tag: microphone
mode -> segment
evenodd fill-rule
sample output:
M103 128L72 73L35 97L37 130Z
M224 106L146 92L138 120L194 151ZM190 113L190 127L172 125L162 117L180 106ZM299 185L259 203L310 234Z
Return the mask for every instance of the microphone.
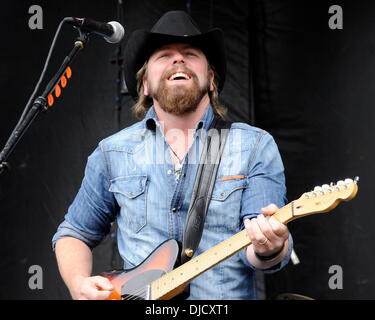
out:
M97 34L103 36L106 41L113 44L117 43L121 41L123 37L125 32L123 27L120 23L116 21L112 21L107 23L100 22L86 18L68 17L66 21L76 27L81 29L82 31L91 33L92 32Z

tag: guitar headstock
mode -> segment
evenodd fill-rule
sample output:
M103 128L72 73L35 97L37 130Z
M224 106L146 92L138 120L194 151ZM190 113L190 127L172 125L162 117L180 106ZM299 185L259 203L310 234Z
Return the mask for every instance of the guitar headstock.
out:
M357 176L354 180L349 178L344 180L337 181L337 184L325 184L321 186L315 187L313 191L307 192L303 194L300 198L294 201L293 206L293 219L311 214L323 212L327 212L335 208L340 202L344 201L348 201L354 198L358 191L358 185L357 183L359 179Z

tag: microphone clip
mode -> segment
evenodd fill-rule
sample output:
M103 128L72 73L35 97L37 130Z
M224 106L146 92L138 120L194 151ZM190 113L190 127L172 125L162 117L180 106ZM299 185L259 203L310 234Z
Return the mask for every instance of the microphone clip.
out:
M89 40L90 31L85 30L85 28L83 28L84 22L84 18L80 18L66 17L65 19L64 17L64 22L69 24L73 26L78 32L78 37L76 38L75 45L76 47L80 47L80 49L83 49Z
M90 32L86 32L84 31L79 27L75 27L78 31L79 34L77 38L76 37L75 46L81 47L79 48L82 49L85 47L89 40L89 36Z

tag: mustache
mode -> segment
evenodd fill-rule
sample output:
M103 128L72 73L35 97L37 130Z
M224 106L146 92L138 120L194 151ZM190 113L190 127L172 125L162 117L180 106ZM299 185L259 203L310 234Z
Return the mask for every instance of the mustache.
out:
M179 67L174 67L170 70L164 72L161 77L162 80L168 80L174 73L181 72L188 74L191 78L196 79L197 79L197 75L193 71L186 67L177 66Z

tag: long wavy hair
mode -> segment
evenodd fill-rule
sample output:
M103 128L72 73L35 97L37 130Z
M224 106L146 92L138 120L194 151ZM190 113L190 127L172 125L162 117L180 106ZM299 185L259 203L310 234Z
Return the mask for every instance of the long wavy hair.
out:
M147 60L136 75L138 98L135 105L132 108L132 110L138 119L142 120L153 103L152 98L144 95L143 81L147 73ZM227 108L219 102L219 98L218 87L217 82L218 76L213 67L208 63L208 72L214 72L213 90L208 92L210 100L211 105L215 114L222 119L225 119L227 114Z

